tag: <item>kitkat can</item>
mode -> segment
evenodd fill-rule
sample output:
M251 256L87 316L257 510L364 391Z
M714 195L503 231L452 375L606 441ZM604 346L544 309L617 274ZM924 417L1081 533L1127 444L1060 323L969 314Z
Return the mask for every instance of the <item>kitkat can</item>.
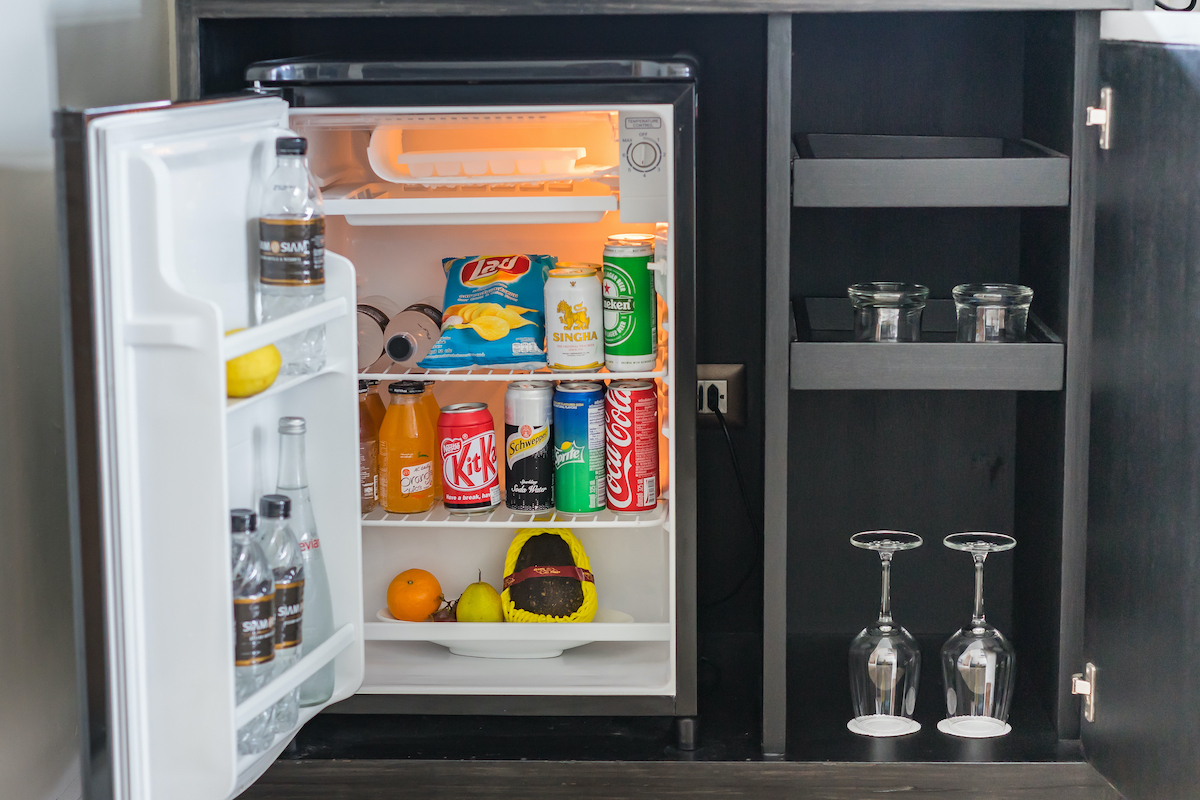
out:
M605 364L602 291L598 265L573 264L569 266L561 265L549 271L545 287L546 355L548 367L554 371L596 372Z
M500 503L500 491L496 449L494 421L485 403L460 403L442 407L437 426L438 453L441 460L444 506L453 513L474 513L488 511Z
M555 504L558 511L571 514L594 513L605 509L605 458L604 389L602 384L590 382L565 382L559 384L554 395L553 408L555 475Z
M646 513L656 508L658 481L658 403L656 387L652 381L611 381L605 398L606 440L606 485L607 507L617 513Z
M616 234L608 237L603 252L604 345L606 366L611 373L654 370L657 358L657 293L650 265L654 260L654 234Z
M552 401L554 393L553 385L546 381L522 381L509 384L505 394L504 407L504 454L506 507L522 513L546 511L554 508L554 454Z

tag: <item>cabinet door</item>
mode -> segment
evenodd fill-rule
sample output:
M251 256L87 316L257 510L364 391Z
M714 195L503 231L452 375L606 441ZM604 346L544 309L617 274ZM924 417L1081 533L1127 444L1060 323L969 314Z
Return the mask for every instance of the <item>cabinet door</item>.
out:
M1114 111L1111 150L1099 150L1095 258L1093 385L1091 417L1086 595L1085 660L1096 665L1095 722L1080 722L1087 757L1126 797L1165 800L1195 796L1200 777L1200 492L1200 145L1200 47L1107 41L1101 43L1101 83L1112 87Z
M77 630L80 657L85 790L89 798L220 800L235 795L267 767L291 735L282 733L265 753L238 757L236 729L336 655L334 702L350 696L362 682L361 546L357 494L357 413L354 381L353 268L345 258L329 255L324 305L253 328L257 190L273 159L273 139L286 131L287 105L275 97L228 101L63 113L58 120L62 205L68 242L69 322L68 439L72 448ZM321 646L305 644L304 659L239 705L236 701L233 660L229 509L251 504L275 484L275 421L283 413L308 416L310 484L333 594L335 633ZM327 325L327 366L320 374L303 380L280 377L267 392L238 402L226 399L224 361L316 324ZM319 710L302 709L302 722Z

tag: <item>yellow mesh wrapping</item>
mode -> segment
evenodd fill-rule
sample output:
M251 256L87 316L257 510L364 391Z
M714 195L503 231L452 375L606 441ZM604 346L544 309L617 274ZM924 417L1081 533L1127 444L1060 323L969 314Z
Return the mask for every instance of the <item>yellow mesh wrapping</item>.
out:
M502 606L505 620L509 622L591 622L598 609L596 588L593 582L582 581L583 602L578 610L569 616L555 616L535 614L525 610L516 608L510 596L510 588L505 588L501 594ZM518 530L507 552L504 573L505 577L514 573L517 558L526 541L535 536L543 534L551 534L558 535L568 544L575 566L590 571L590 562L581 542L567 528L528 528ZM570 566L568 565L547 565L551 566Z

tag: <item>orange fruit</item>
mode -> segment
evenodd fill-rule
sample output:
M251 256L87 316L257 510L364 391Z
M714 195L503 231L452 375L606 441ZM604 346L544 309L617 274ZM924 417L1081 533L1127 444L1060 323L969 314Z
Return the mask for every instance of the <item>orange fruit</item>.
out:
M440 584L432 574L422 569L409 569L396 576L391 582L387 591L387 606L390 613L398 620L411 621L425 621L429 616L437 611L444 601Z

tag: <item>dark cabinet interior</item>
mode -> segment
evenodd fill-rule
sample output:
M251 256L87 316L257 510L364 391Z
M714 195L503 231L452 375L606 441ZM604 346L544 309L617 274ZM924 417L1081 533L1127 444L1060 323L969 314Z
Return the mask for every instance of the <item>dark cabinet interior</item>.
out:
M1075 434L1086 421L1089 307L1090 269L1083 218L1091 214L1089 191L1079 183L1090 169L1089 149L1076 147L1084 91L1094 80L1097 19L1069 13L795 15L791 27L791 135L796 160L790 221L789 293L797 321L788 404L786 567L786 757L799 760L947 760L1045 761L1078 758L1078 701L1064 688L1069 664L1081 665L1082 531L1071 510L1087 495ZM818 345L839 338L811 319L854 283L878 280L923 283L943 302L957 283L1018 282L1034 289L1032 314L1043 320L1062 362L1049 364L1047 383L1024 380L1043 366L1012 344L1013 364L990 363L992 345L950 344L911 344L890 355L877 344ZM969 557L942 547L945 534L970 530L1005 532L1017 538L1016 550L989 557L984 588L987 619L1012 638L1018 655L1011 735L1002 739L970 741L944 736L934 726L946 713L938 653L943 642L970 619L972 570ZM924 537L924 547L896 555L892 581L895 618L921 641L922 670L915 717L924 725L918 735L875 741L849 733L848 642L878 612L878 558L849 546L851 533L878 528L912 531ZM836 191L799 183L840 180ZM849 329L849 307L839 309Z

